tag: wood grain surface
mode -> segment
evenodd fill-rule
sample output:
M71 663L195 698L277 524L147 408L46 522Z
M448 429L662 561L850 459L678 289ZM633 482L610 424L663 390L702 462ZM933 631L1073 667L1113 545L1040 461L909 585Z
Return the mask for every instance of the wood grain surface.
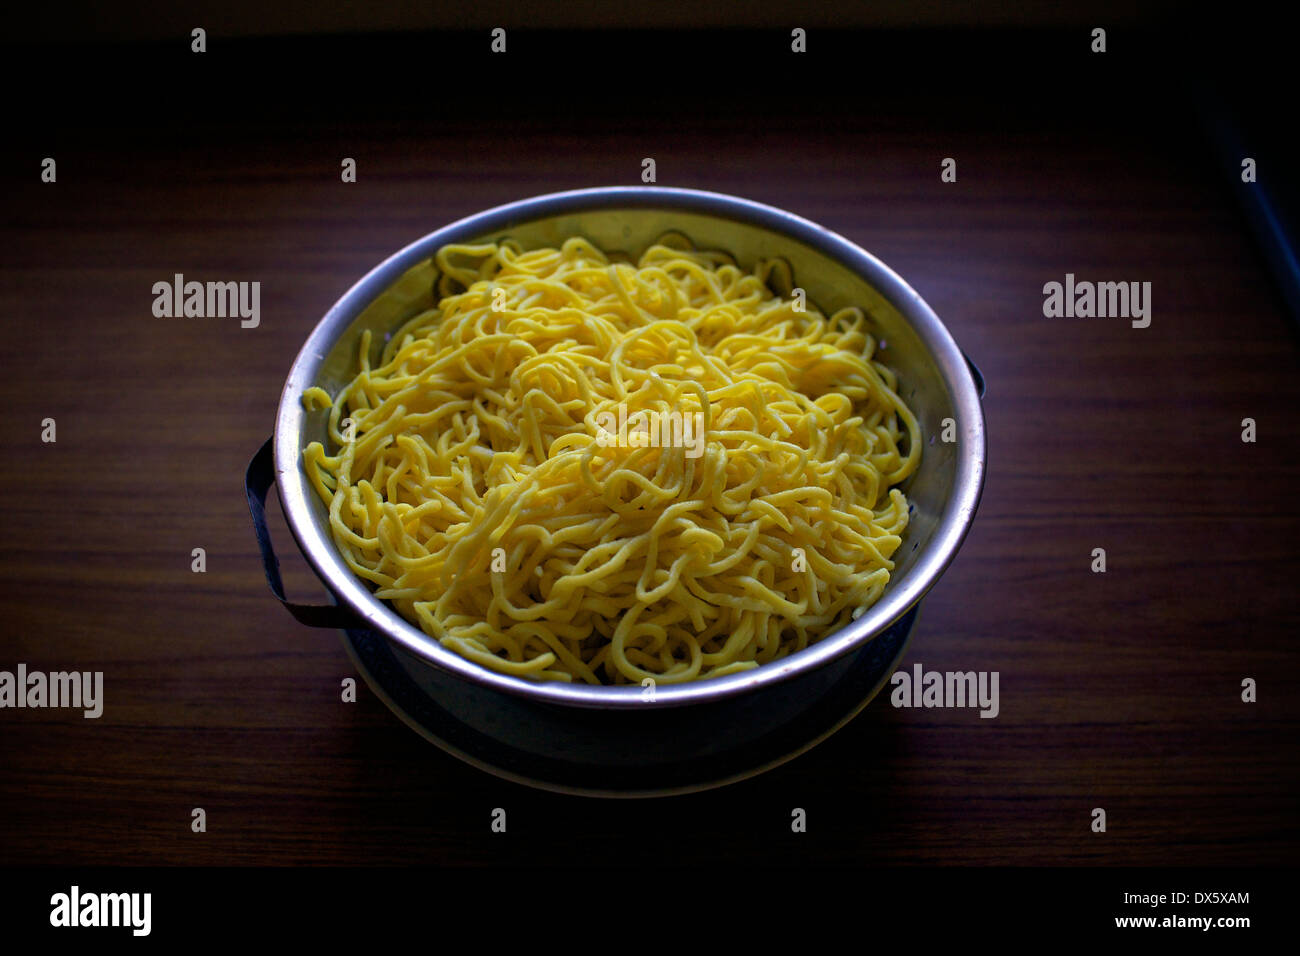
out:
M1102 110L1061 115L1026 102L978 109L953 101L942 108L902 96L807 113L627 106L586 115L521 108L502 126L451 109L413 117L292 115L292 107L243 116L62 120L19 132L5 168L0 274L3 521L0 525L0 668L103 670L106 708L98 721L58 710L0 710L0 864L286 864L678 861L1141 865L1286 863L1296 855L1297 612L1300 382L1296 334L1233 201L1233 183L1187 123L1152 125ZM1001 712L893 709L884 696L813 751L758 778L706 793L655 801L606 801L549 794L502 781L444 755L409 730L363 685L356 704L340 702L340 680L355 674L337 633L300 627L268 593L240 484L249 458L270 432L285 375L309 329L356 279L391 252L445 223L499 203L566 188L638 183L644 156L656 158L659 184L719 190L788 209L839 232L884 260L922 294L986 375L989 472L980 512L958 557L927 599L905 665L1000 672ZM1070 272L1082 279L1151 281L1153 323L1043 317L1043 285ZM261 281L261 322L153 317L151 286L172 277ZM270 519L292 596L314 602L323 596L273 507ZM39 182L41 156L58 155L58 183ZM493 807L508 809L509 834L489 831ZM339 181L343 156L357 158L358 183ZM958 182L940 182L940 159L957 158ZM808 833L790 832L791 808L807 809ZM193 807L207 810L207 833L190 832ZM1107 833L1090 830L1092 808L1107 809ZM1241 702L1245 677L1258 680L1258 703ZM1089 571L1095 547L1107 550L1107 573ZM57 420L57 443L41 442L42 419ZM207 573L190 571L194 547L206 549ZM1256 443L1240 440L1244 417L1258 421Z

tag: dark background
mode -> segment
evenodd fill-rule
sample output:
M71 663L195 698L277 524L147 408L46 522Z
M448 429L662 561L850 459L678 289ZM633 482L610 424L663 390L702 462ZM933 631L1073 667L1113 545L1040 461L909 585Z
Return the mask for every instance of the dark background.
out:
M1296 853L1296 651L1298 342L1275 249L1256 238L1261 196L1284 224L1298 164L1283 134L1294 111L1281 30L1247 10L1205 18L1169 5L968 10L964 5L825 7L807 15L747 4L750 30L703 30L738 22L740 5L644 8L634 21L485 5L451 15L394 5L379 20L313 6L209 5L209 12L44 6L5 38L2 76L12 94L4 154L0 269L3 520L0 524L0 668L104 670L105 716L93 722L72 711L0 711L0 864L464 863L590 861L1242 865L1291 863ZM284 377L308 331L354 280L395 249L452 220L502 202L573 187L638 183L644 156L656 158L659 184L720 190L788 209L841 233L884 260L922 294L988 377L989 475L979 516L957 559L927 599L905 666L1001 672L1001 712L893 710L884 696L814 751L756 779L695 796L616 803L535 792L462 765L411 733L363 686L357 704L339 703L339 680L354 673L336 634L299 627L267 593L240 486L247 460L270 432ZM151 284L174 274L262 282L262 324L153 318ZM1042 285L1065 276L1153 282L1153 323L1042 317ZM296 598L321 596L276 513L272 523ZM489 54L489 27L508 29L508 54ZM793 25L809 28L808 54L789 53ZM1241 156L1258 159L1260 183L1240 183ZM193 25L209 29L207 54L188 52ZM489 832L491 808L508 809L509 835ZM1108 27L1108 53L1088 52L1094 25ZM339 182L341 157L357 158L358 183ZM1092 548L1107 548L1108 574L1089 573ZM58 159L58 183L39 182L42 157ZM940 159L957 158L958 182L940 183ZM1244 676L1259 681L1259 703L1239 701ZM40 443L42 418L58 420L58 444ZM191 548L207 549L207 574L190 573ZM794 806L808 810L809 832L789 832ZM190 808L202 806L209 832L191 833ZM1258 420L1258 443L1239 440L1245 416ZM1089 830L1095 806L1107 808L1108 833Z

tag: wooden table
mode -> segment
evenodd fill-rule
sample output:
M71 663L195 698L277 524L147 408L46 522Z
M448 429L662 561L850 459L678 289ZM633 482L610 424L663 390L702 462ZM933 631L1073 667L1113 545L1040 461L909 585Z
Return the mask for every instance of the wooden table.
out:
M311 70L259 74L278 54L254 47L252 59L192 61L172 52L162 72L115 53L120 75L84 69L90 103L77 113L24 113L5 168L0 301L4 315L0 554L0 668L103 670L106 704L98 721L65 711L0 710L0 863L155 864L609 862L643 854L678 861L1031 864L1254 864L1292 861L1296 852L1297 561L1300 404L1296 333L1234 206L1233 184L1183 117L1159 118L1118 85L1080 79L1047 110L1026 82L1008 99L987 83L953 87L942 102L891 88L790 111L791 99L690 109L650 95L592 113L548 108L551 80L511 81L512 117L489 124L439 98L433 80L407 119L315 84ZM905 665L1000 672L1001 712L893 709L883 696L825 744L760 778L698 795L646 802L563 797L504 782L442 754L406 728L364 686L356 704L340 702L340 680L355 675L337 634L298 626L267 593L240 483L248 459L270 432L284 376L308 330L352 282L391 251L451 220L504 201L572 187L638 182L643 156L656 157L659 184L721 190L785 208L832 228L884 259L923 295L988 377L989 474L980 512L961 553L928 598ZM262 282L261 326L243 330L236 319L155 319L151 286L173 276ZM1043 285L1065 277L1152 282L1153 323L1043 317ZM273 508L272 525L294 597L315 601L321 593ZM57 156L57 184L39 182L39 158ZM491 808L508 808L509 834L490 832ZM791 807L807 809L808 833L790 833ZM940 182L940 159L957 158L958 182ZM357 158L358 182L340 182L341 158ZM1091 832L1093 807L1107 809L1107 833ZM1258 681L1258 703L1241 702L1245 677ZM57 420L57 443L41 442L42 419ZM193 807L206 809L207 833L191 832ZM1089 570L1096 547L1107 550L1107 573ZM1258 441L1242 443L1245 417L1257 420ZM206 549L207 573L190 571L196 547Z

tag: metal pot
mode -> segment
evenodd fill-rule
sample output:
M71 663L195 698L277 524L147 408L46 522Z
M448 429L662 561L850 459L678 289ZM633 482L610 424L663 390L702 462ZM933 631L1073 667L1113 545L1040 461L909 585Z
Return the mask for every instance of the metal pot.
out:
M911 287L879 260L835 233L783 210L722 194L661 187L607 187L544 195L494 208L438 229L391 256L354 285L313 329L289 371L280 400L274 435L250 466L248 491L270 584L277 596L302 623L380 633L431 694L447 694L449 685L475 702L460 709L492 711L494 703L541 707L538 713L571 716L580 709L632 714L637 724L682 707L702 716L722 703L741 706L762 724L781 724L831 686L865 646L912 611L953 559L972 522L983 487L986 452L982 378L931 309ZM583 235L600 248L636 254L668 230L683 233L699 247L728 250L743 267L758 258L782 257L791 265L796 283L824 313L852 304L867 311L879 333L881 359L897 372L903 397L916 414L927 440L919 469L903 487L913 510L894 573L880 600L854 622L799 653L747 673L659 688L650 707L639 688L533 682L490 671L448 650L375 597L344 563L332 542L326 510L309 485L301 463L302 450L313 440L325 441L326 412L307 412L300 401L304 389L318 385L333 395L355 375L360 335L369 328L376 356L388 333L437 301L434 253L445 244L515 239L526 247L558 245L572 235ZM286 521L305 557L337 600L336 606L302 606L285 601L261 506L270 480L277 484ZM947 418L955 422L956 442L935 441Z

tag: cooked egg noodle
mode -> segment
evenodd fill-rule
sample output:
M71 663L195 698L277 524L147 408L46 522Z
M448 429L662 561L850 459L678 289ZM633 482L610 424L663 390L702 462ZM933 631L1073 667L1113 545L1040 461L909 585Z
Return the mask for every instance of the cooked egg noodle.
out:
M774 259L745 272L723 254L695 250L679 236L668 234L633 263L618 261L579 237L552 248L526 251L514 242L444 246L435 257L441 273L438 306L407 321L385 344L373 368L371 333L361 335L359 374L334 396L314 387L302 396L308 409L327 409L331 455L316 441L303 450L305 471L327 509L334 541L347 565L408 619L460 655L499 672L535 679L601 683L681 682L745 671L795 653L841 626L880 598L908 521L908 503L897 486L917 469L921 450L917 420L899 396L896 376L875 357L876 343L861 309L844 308L828 317L771 290L790 287L789 267ZM701 445L602 441L602 426L623 405L629 422L646 413L702 416Z

